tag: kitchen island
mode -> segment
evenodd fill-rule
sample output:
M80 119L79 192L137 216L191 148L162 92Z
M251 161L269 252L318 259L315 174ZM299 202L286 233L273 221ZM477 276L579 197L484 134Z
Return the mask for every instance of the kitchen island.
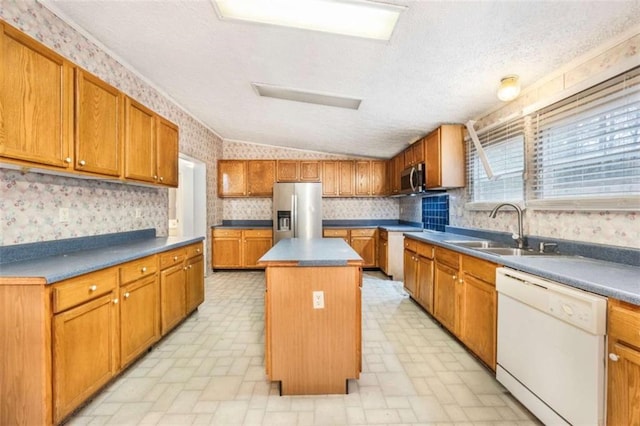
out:
M281 395L336 394L348 392L347 379L358 379L361 369L361 308L362 258L342 239L320 239L288 239L280 241L258 261L266 267L265 318L265 368L269 380L280 382Z

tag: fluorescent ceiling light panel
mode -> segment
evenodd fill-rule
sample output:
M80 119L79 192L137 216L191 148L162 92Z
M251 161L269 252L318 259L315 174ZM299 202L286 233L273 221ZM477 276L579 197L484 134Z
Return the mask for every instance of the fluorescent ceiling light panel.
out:
M260 96L307 103L336 107L358 110L362 100L355 98L317 93L290 88L259 83L251 83L253 87Z
M381 40L389 40L400 14L406 7L363 0L212 0L219 16L224 19L232 19L304 29Z

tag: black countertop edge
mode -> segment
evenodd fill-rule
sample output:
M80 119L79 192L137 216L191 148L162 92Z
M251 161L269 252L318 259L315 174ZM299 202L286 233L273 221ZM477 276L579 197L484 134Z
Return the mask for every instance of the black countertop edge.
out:
M640 266L640 250L626 247L576 241L537 236L526 236L527 245L535 250L541 242L552 243L558 244L554 251L564 254L588 257L589 258L624 264L634 266ZM448 232L459 234L501 242L506 244L515 245L510 233L470 228L464 228L449 226L444 229Z
M20 261L35 259L63 254L128 243L156 237L156 230L153 228L146 229L114 233L55 240L4 246L0 246L0 265Z

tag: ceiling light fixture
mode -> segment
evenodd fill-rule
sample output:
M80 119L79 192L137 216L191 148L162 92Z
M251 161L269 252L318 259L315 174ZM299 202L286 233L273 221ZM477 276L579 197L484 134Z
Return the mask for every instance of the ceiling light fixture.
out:
M498 98L502 101L510 101L514 99L519 95L520 91L520 86L519 77L516 75L509 75L502 78L497 93Z
M381 40L389 40L399 17L406 7L363 0L212 0L218 16L222 19L239 20L290 27Z
M306 91L298 89L290 88L259 83L251 83L252 87L260 96L292 101L336 107L358 110L362 100L356 98L334 95Z

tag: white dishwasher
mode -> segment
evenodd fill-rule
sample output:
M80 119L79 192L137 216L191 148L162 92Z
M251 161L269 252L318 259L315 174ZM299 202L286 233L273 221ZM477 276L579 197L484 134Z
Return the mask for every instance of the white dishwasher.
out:
M496 377L515 397L546 425L603 425L605 421L605 360L606 298L507 268L497 268L496 284L498 299L497 362Z

